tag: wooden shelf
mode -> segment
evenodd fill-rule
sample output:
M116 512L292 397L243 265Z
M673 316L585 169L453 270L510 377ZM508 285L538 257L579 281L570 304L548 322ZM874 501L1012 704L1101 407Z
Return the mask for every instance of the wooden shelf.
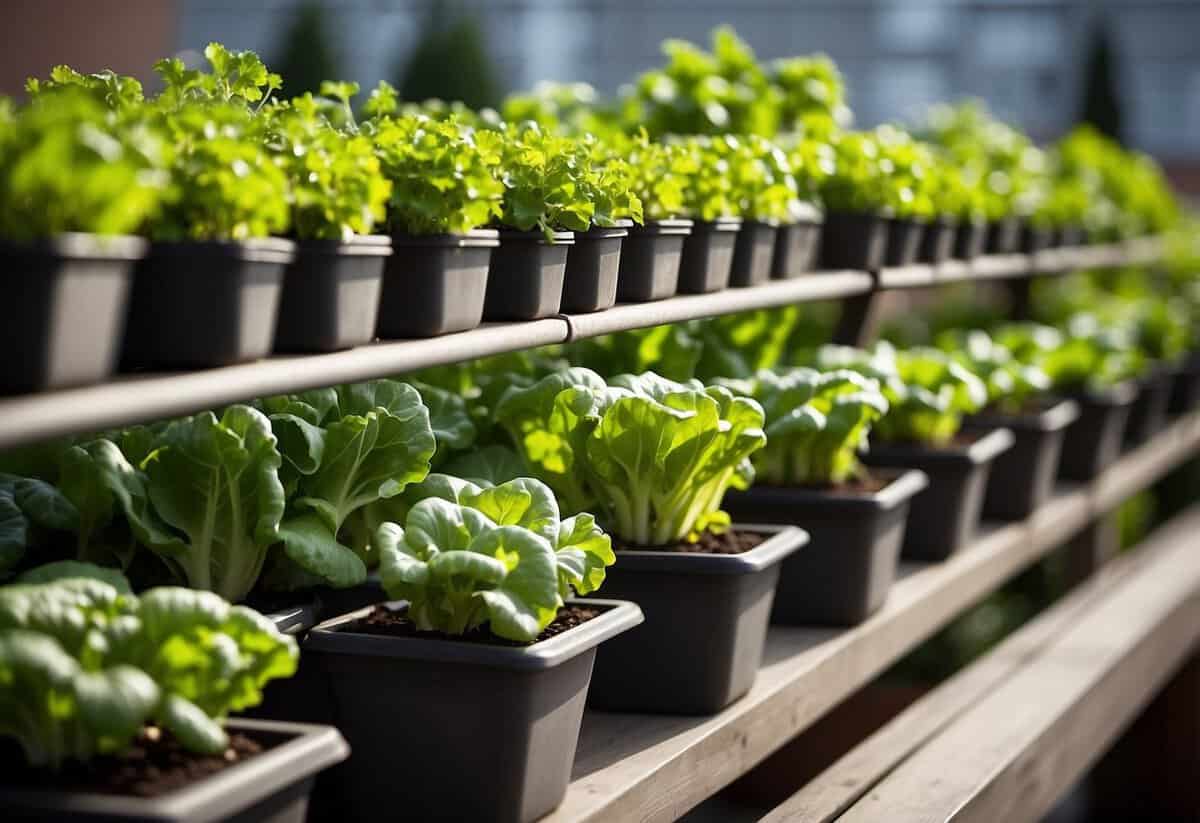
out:
M978 539L963 552L940 564L905 564L884 608L861 625L845 630L771 626L763 662L755 687L748 695L716 716L696 718L587 712L567 798L549 821L673 820L732 782L968 607L1087 526L1095 517L1111 508L1116 499L1146 487L1200 450L1200 413L1182 417L1148 443L1126 454L1090 487L1060 488L1054 499L1025 521L1007 524L985 524Z

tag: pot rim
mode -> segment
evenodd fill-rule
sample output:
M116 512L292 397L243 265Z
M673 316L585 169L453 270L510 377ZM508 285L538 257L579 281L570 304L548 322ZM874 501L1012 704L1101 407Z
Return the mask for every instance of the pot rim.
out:
M152 241L145 260L183 256L200 256L226 257L251 262L280 263L290 263L296 256L297 244L285 238L271 237L236 240L200 240Z
M742 217L734 216L722 216L711 220L705 220L697 219L693 220L692 234L723 232L734 233L740 231L745 221Z
M736 494L747 499L760 498L785 501L790 500L805 504L820 504L830 509L859 509L866 508L883 511L888 511L908 502L929 485L929 478L922 470L907 468L898 471L883 489L872 492L836 492L826 489L798 486L757 485Z
M738 554L710 554L634 549L623 549L617 552L616 568L623 572L666 572L679 574L730 575L750 574L760 572L776 564L808 544L810 537L806 531L793 525L744 523L736 522L729 527L731 531L744 531L770 534L769 538L749 551Z
M532 243L538 245L572 245L575 241L575 231L562 231L556 230L552 232L553 240L547 240L543 232L536 230L527 231L508 228L499 228L499 238L501 243Z
M414 235L401 232L393 232L389 235L392 246L416 246L494 248L499 246L499 232L494 229L487 229L477 228L461 234L455 233L445 233L421 235Z
M1141 391L1141 387L1136 380L1127 380L1102 389L1086 389L1072 396L1083 405L1118 407L1133 405Z
M115 819L210 821L225 820L349 757L351 749L337 728L327 725L231 717L223 725L227 730L292 735L293 737L253 757L158 797L144 797L51 789L26 789L16 786L3 786L9 808L56 812L67 818L77 815L98 815Z
M520 671L541 671L555 667L595 647L604 641L642 623L645 619L639 606L629 601L590 598L568 598L567 605L608 607L604 612L582 624L542 641L526 646L505 646L416 637L393 637L338 630L342 626L366 616L375 606L369 606L322 622L309 632L302 645L302 652L309 652L386 657L431 662L465 664Z
M65 232L25 242L19 242L0 238L0 253L33 253L70 259L82 259L124 261L135 261L145 256L151 244L141 236L117 234L108 235L80 232Z
M689 236L692 232L696 221L684 218L665 218L658 220L647 220L642 225L630 227L630 233L648 236Z
M960 446L953 444L939 448L931 448L922 444L891 444L883 443L871 444L865 458L869 465L871 457L881 457L889 461L909 458L918 459L926 463L955 463L968 462L974 465L987 464L1012 447L1015 442L1015 436L1008 427L995 428L966 445Z
M1017 431L1029 431L1052 432L1062 430L1079 418L1081 411L1078 402L1072 399L1061 399L1051 405L1034 413L1020 414L991 413L971 415L965 419L965 424L975 428L1007 428Z

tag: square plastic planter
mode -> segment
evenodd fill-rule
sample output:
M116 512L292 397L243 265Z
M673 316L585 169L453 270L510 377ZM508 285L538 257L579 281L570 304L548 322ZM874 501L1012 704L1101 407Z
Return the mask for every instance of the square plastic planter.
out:
M1169 403L1172 390L1173 376L1171 369L1166 366L1158 366L1149 374L1139 380L1139 390L1138 395L1131 408L1124 435L1125 446L1135 446L1145 442L1163 430L1167 424Z
M771 279L773 257L779 226L775 223L756 221L745 221L737 237L734 252L733 265L730 278L730 285L734 287L746 287L760 285Z
M989 222L987 228L985 251L989 254L1008 254L1015 253L1018 249L1020 238L1020 219L1015 217L1010 217L1005 219Z
M145 253L146 241L131 237L100 237L72 232L27 245L0 243L0 268L6 284L4 321L0 326L0 393L7 394L78 385L102 380L115 370L124 327L133 265Z
M339 727L353 748L354 758L322 779L320 802L347 820L375 820L385 809L402 809L405 819L420 820L452 819L530 822L554 809L566 794L597 646L642 622L642 614L635 604L598 599L576 602L605 609L600 615L563 633L528 646L508 646L414 637L387 637L353 632L350 625L368 613L368 609L327 621L308 633L302 652L316 661L328 677L330 700Z
M333 727L274 721L231 719L225 723L225 729L276 743L271 747L248 759L168 793L152 798L6 786L0 780L0 794L4 799L5 819L25 821L105 821L131 820L170 823L214 823L218 821L270 821L274 823L304 823L308 813L308 801L316 774L346 759L350 750L338 730Z
M921 445L873 443L863 460L869 465L891 468L917 468L928 476L928 489L913 501L901 553L904 559L927 562L943 561L963 548L973 539L981 518L985 493L993 462L1014 444L1014 436L1008 429L995 429L965 444L955 443L936 448Z
M386 261L377 325L377 335L385 339L424 338L473 329L481 324L493 249L499 246L499 233L494 230L477 229L462 235L392 235L393 255Z
M923 263L937 265L947 261L953 253L957 227L957 223L951 219L944 217L939 217L925 226L917 254L917 261Z
M685 238L692 233L693 222L688 219L652 221L642 226L632 227L623 243L619 269L617 299L623 302L647 302L672 296L677 293Z
M820 242L820 253L822 269L853 269L869 271L877 271L883 264L888 232L886 218L873 214L828 212L825 217Z
M884 258L885 265L897 267L910 265L916 260L925 228L924 223L908 218L888 218L887 223L887 240Z
M746 693L754 682L761 659L781 561L799 550L809 539L800 529L775 526L734 525L737 530L773 534L762 544L742 554L723 555L657 551L626 550L618 552L617 562L609 568L604 587L605 594L636 600L646 614L646 623L605 645L598 653L589 705L604 710L681 714L707 714L717 712Z
M553 316L560 311L568 252L574 241L574 232L555 232L549 241L540 231L500 230L500 246L493 252L483 315L485 320L533 320Z
M275 339L275 350L283 352L325 352L351 348L369 342L374 339L385 263L392 252L390 237L372 235L355 237L347 241L327 240L305 240L296 242L296 258L288 267L284 282Z
M619 266L623 240L628 236L632 221L619 221L620 225L615 227L594 227L588 231L575 234L575 243L569 249L560 311L568 313L587 313L603 310L612 307L616 300Z
M988 226L985 222L964 220L960 222L955 232L953 258L969 261L974 259L983 254L987 236Z
M729 285L733 263L735 245L742 226L742 219L729 217L710 221L695 221L690 234L684 240L677 289L680 294L693 294L708 293L723 290Z
M1173 379L1171 395L1168 409L1170 414L1178 415L1188 413L1200 407L1200 355L1193 354L1173 369Z
M776 279L786 279L799 276L815 270L817 266L822 228L821 216L814 211L814 216L810 219L780 226L777 233L771 267L771 278Z
M1062 400L1040 411L1022 415L980 414L967 418L964 423L964 431L987 431L1003 427L1012 431L1015 439L1012 448L998 455L992 467L983 504L983 517L1004 520L1017 520L1027 518L1050 498L1053 492L1066 430L1080 415L1079 405L1071 400Z
M1033 254L1050 248L1054 242L1054 231L1049 227L1036 226L1026 221L1021 221L1018 244L1019 251L1024 254Z
M811 545L783 561L771 616L773 624L851 626L862 622L883 605L894 578L911 499L927 487L928 480L920 470L884 475L891 481L877 492L770 486L755 486L744 492L728 492L724 506L735 520L802 525L810 535Z
M284 277L296 251L292 242L274 237L240 241L189 241L154 243L136 270L122 359L124 367L157 367L178 368L220 366L262 358L272 350Z
M1064 438L1059 474L1061 480L1084 482L1092 481L1119 457L1124 433L1131 409L1139 390L1135 382L1116 385L1104 392L1080 394L1074 398L1081 408L1078 420L1069 427Z

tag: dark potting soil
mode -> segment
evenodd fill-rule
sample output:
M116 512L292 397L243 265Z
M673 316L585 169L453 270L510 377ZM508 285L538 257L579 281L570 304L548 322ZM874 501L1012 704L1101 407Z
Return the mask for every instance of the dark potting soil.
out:
M452 635L437 631L424 631L417 628L407 617L404 609L391 609L380 604L362 619L346 625L342 630L367 634L397 637L425 638L470 643L478 643L514 647L528 646L555 636L576 627L601 614L606 608L570 605L560 608L556 617L532 642L514 641L497 637L485 626L478 627L460 635Z
M883 469L877 469L870 471L862 470L859 475L837 484L813 484L797 486L776 486L766 483L755 484L759 486L778 488L803 488L827 493L834 496L851 496L856 497L878 493L888 486L900 476L901 471L890 471Z
M960 451L969 447L990 432L983 431L968 431L964 430L958 432L949 440L942 442L909 441L903 440L891 441L881 445L930 451Z
M696 542L682 541L663 545L643 546L623 543L614 538L612 543L615 552L632 550L651 551L665 551L681 553L712 554L739 554L752 550L767 540L769 536L753 532L729 530L717 535L706 531Z
M98 756L86 763L68 762L57 772L27 767L17 752L15 758L1 757L5 764L5 783L12 788L48 790L58 792L75 792L144 797L156 797L178 790L255 756L282 741L282 737L266 734L252 738L241 732L229 734L229 746L221 755L205 755L187 751L169 734L154 727L147 727L124 753Z

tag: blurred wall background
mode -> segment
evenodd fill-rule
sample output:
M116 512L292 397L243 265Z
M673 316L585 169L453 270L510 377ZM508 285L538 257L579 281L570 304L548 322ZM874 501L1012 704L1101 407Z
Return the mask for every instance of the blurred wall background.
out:
M765 59L821 50L830 54L846 74L858 125L915 117L931 102L975 94L1038 138L1053 138L1077 120L1088 79L1098 59L1109 63L1125 141L1169 162L1188 190L1200 184L1200 1L1187 0L323 0L8 0L0 6L4 34L0 57L0 92L17 93L27 73L44 73L57 61L92 70L106 66L148 78L154 57L201 48L211 39L260 52L275 69L286 58L289 77L305 64L372 87L379 79L399 80L414 51L436 29L478 39L494 96L544 80L584 80L607 94L659 60L658 43L668 36L705 42L712 26L728 21ZM434 83L453 80L458 68L433 50Z

